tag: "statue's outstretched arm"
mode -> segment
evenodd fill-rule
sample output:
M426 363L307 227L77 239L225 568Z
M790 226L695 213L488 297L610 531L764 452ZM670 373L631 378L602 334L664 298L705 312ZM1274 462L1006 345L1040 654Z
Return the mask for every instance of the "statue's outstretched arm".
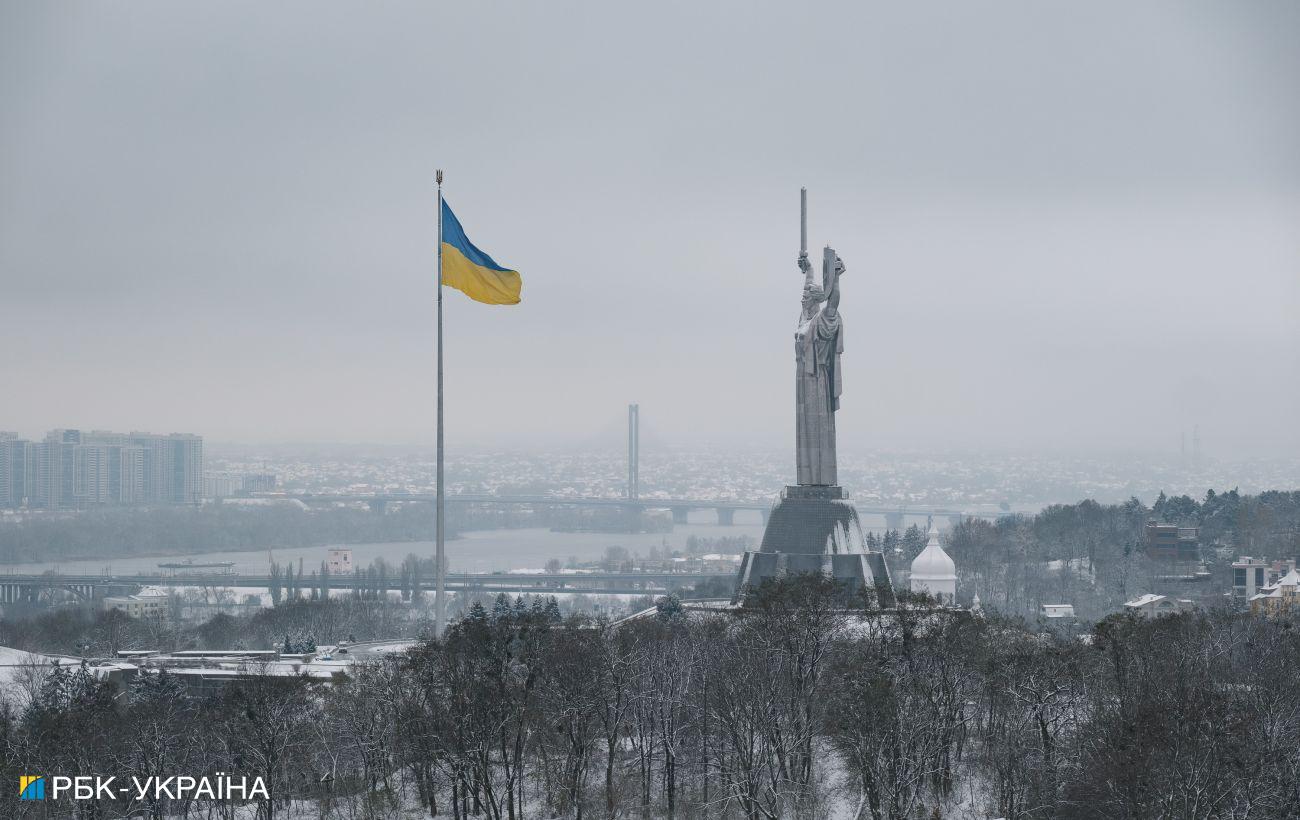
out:
M806 252L800 254L797 261L798 266L805 276L805 289L811 284L813 284L812 267Z
M832 313L837 310L840 300L840 277L845 269L842 261L837 255L833 264L833 274L831 278L830 288L830 292L827 298L827 302L828 308Z

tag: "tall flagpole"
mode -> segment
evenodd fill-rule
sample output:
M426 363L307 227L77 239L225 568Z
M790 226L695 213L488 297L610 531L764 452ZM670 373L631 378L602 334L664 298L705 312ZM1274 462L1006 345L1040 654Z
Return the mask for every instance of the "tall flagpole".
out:
M446 562L444 536L444 416L443 389L443 256L442 251L443 229L443 197L442 192L443 172L438 168L436 175L438 190L438 276L437 303L437 422L436 445L436 512L435 595L435 636L441 638L444 634L446 614L445 587Z

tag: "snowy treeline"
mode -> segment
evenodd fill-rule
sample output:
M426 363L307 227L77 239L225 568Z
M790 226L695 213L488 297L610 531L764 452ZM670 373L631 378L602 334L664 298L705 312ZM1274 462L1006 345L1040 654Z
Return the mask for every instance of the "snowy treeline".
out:
M1004 614L1033 616L1044 603L1072 603L1080 617L1092 622L1120 609L1123 603L1147 591L1210 598L1227 591L1232 585L1231 563L1241 554L1278 560L1300 556L1300 491L1243 495L1234 490L1226 492L1209 491L1203 500L1160 495L1150 508L1135 498L1121 504L1103 505L1089 499L1075 504L1050 506L1034 515L1008 515L994 522L969 518L945 533L944 546L957 565L959 597L967 601L977 592L984 607L992 606ZM1199 528L1199 559L1212 575L1204 584L1171 589L1160 580L1172 574L1191 573L1197 567L1146 558L1146 525L1151 520ZM885 551L895 570L904 569L925 544L925 532L918 528L869 541Z
M656 614L620 625L560 616L557 608L499 599L494 608L477 607L445 637L327 687L296 678L255 677L206 697L190 694L164 675L117 695L85 673L60 673L33 687L30 706L3 716L4 778L26 773L202 774L220 771L265 777L276 804L256 807L262 816L284 817L290 805L315 817L621 817L1106 818L1282 818L1300 816L1300 631L1294 622L1222 613L1144 621L1117 618L1102 623L1090 641L1038 633L1021 624L929 609L906 599L893 614L853 608L826 581L800 578L760 591L742 614L689 610L667 599ZM223 817L207 804L142 806L78 804L80 817L115 817L133 808L153 816ZM48 816L70 815L73 805L45 805Z

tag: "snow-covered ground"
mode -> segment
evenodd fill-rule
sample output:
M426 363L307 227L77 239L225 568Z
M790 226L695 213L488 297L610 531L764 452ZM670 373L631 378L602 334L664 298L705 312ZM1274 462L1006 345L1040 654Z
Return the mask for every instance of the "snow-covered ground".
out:
M75 658L43 655L13 648L0 646L0 700L17 708L25 707L38 690L46 674L55 663L78 668L82 660Z

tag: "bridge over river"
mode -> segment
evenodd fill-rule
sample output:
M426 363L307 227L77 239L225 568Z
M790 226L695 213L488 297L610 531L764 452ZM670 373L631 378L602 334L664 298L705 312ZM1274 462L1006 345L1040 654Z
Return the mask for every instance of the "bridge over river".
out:
M715 510L719 525L733 526L736 511L757 511L765 525L774 500L687 499L681 498L574 497L547 495L506 495L457 493L446 495L445 503L450 504L590 507L595 508L615 508L637 513L652 509L669 509L676 524L686 524L689 512L696 510ZM955 508L925 505L907 506L855 503L859 515L883 515L888 529L903 530L908 519L946 518L952 526L967 517L996 518L1007 512L970 512ZM384 512L390 503L430 503L436 501L436 494L312 494L281 496L311 505L364 503L377 512Z
M612 572L588 573L448 573L446 590L460 591L550 594L565 593L609 594L642 594L663 592L718 579L731 583L735 578L735 570L723 572ZM37 575L0 575L0 604L38 600L44 592L65 590L87 600L123 593L127 588L136 586L244 588L269 589L273 580L268 574L201 574L69 575L48 573ZM338 590L352 590L359 584L374 589L375 579L350 575L332 575L312 582ZM395 576L384 579L387 591L400 591L403 580ZM432 592L433 578L420 580L421 591Z

